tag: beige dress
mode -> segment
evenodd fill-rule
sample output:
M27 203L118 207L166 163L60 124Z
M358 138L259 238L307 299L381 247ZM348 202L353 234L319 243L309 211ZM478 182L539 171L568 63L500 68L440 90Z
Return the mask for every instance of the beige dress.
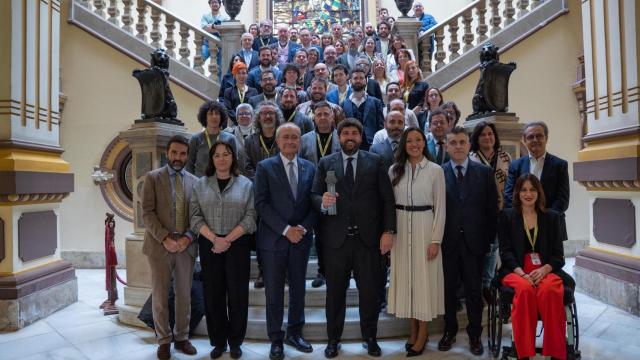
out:
M391 262L390 285L388 295L388 313L401 318L412 318L427 322L444 313L444 285L441 250L434 260L427 260L427 248L432 243L441 243L444 231L446 211L446 196L444 172L440 166L423 158L414 171L407 160L404 176L394 188L396 204L408 206L432 205L435 209L426 211L413 211L397 210L397 237L391 252Z

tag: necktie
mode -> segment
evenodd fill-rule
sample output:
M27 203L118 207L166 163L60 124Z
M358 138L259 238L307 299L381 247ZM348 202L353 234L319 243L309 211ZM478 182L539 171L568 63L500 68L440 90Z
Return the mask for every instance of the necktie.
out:
M443 164L444 160L444 151L443 147L444 143L443 141L438 141L437 143L438 147L436 157L436 161L439 165Z
M393 152L395 152L398 146L398 141L394 140L391 143L392 148Z
M352 162L353 161L353 157L348 157L347 159L346 176L346 180L347 190L351 193L353 189L355 181L354 180L354 170Z
M297 195L297 179L295 167L295 163L291 160L288 165L289 165L289 181L291 189L294 199L296 199Z
M459 184L462 184L464 177L463 173L462 172L463 166L459 165L456 166L457 174L457 180Z
M185 229L185 202L183 182L182 175L177 172L175 179L175 228L176 232L183 233Z

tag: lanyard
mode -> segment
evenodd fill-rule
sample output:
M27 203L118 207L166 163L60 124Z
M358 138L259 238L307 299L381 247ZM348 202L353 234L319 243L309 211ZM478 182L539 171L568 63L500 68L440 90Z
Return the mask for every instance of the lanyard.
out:
M532 251L535 251L535 245L537 241L538 232L538 228L537 224L535 225L534 230L533 239L532 237L529 230L526 220L523 213L523 220L525 232L532 249Z
M287 120L287 122L291 122L295 116L296 115L296 111L294 111L289 117Z
M331 133L328 138L325 144L323 145L320 137L319 134L316 134L316 135L320 150L320 157L324 157L327 152L328 149L330 144L331 144L332 138L333 133Z
M208 148L211 149L212 145L212 143L209 137L209 134L206 128L202 131L205 133L205 137L207 141L208 145ZM218 140L219 136L219 132L218 135L215 136L215 138L214 142Z
M245 96L245 92L243 91L241 92L240 88L237 88L238 92L238 95L240 99L240 103L244 103ZM244 91L244 87L243 85L243 89Z
M497 162L497 154L494 150L494 155L492 159L492 161L487 160L481 150L478 150L478 154L483 163L488 166L492 168L493 168L494 172L496 170Z
M262 46L266 46L269 45L270 39L270 37L267 37L267 42L265 43L262 36L260 36L260 41L262 45Z
M273 145L274 147L275 142L272 144L270 148L267 148L266 143L265 143L262 135L259 136L260 143L265 152L267 156L271 155L271 150L273 150Z

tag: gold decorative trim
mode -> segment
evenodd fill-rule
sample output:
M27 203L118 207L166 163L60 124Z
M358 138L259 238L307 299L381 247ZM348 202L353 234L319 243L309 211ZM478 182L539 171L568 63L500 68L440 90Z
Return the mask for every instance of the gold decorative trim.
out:
M595 16L594 1L589 1L590 21L590 28L591 50L592 70L593 90L594 100L599 98L598 94L597 67L596 41L595 36L596 36L595 23ZM600 115L599 114L599 110L596 106L595 111L595 119L598 120Z
M22 194L0 195L0 205L6 206L7 205L11 206L18 205L36 204L49 203L55 203L60 202L70 194L68 193L45 193L41 194Z
M71 169L69 163L63 160L59 154L13 148L0 148L0 171L25 171L50 172L69 173Z
M37 1L35 4L35 12L36 10L35 19L35 48L34 65L35 89L34 93L35 99L34 101L36 110L35 113L35 128L38 129L40 128L40 116L39 112L40 108L40 59L40 46L41 38L40 40L41 30L41 2Z
M604 29L605 51L605 62L607 97L606 95L607 103L607 113L610 118L613 115L612 84L611 63L611 59L610 50L611 50L609 25L609 0L604 0L603 5Z
M580 181L579 183L587 189L587 191L640 191L640 181L636 180L634 181Z
M621 72L622 103L622 112L627 114L628 110L628 102L629 104L627 85L627 75L626 52L626 36L625 32L624 9L624 0L618 0L618 5L619 9L618 13L618 17L620 40L620 50Z

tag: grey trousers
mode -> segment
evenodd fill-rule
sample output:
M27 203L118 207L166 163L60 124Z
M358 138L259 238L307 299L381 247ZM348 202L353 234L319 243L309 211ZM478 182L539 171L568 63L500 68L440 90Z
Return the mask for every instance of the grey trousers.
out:
M168 252L163 256L154 257L147 256L151 268L152 288L152 308L154 324L158 344L169 344L172 340L172 332L169 326L169 309L168 302L169 290L174 279L175 305L175 324L174 341L188 340L191 308L191 289L195 259L186 250L180 253L173 254Z

